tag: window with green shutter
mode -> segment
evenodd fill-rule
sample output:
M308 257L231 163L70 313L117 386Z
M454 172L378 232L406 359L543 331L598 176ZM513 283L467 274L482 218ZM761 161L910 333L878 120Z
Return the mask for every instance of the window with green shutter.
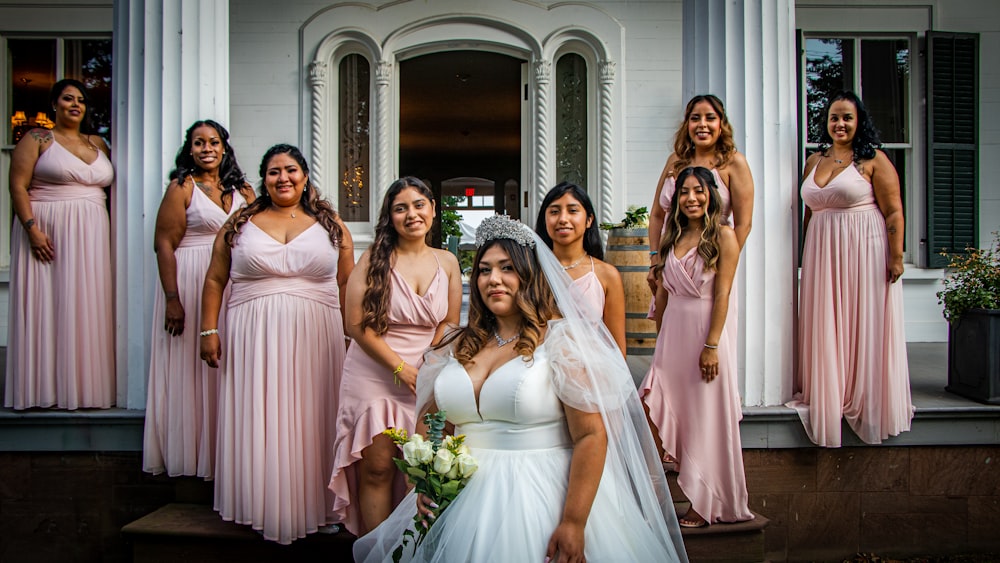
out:
M978 244L978 100L979 34L927 32L928 71L927 100L928 153L927 196L927 232L928 264L932 267L947 267L947 259L939 254L943 251L955 252Z

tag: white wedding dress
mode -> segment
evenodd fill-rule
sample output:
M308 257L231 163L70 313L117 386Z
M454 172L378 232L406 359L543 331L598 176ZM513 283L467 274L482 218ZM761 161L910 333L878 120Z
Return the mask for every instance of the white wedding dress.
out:
M433 397L439 409L446 411L458 434L463 434L480 467L454 502L440 516L415 554L411 543L404 549L402 561L469 562L544 561L548 541L560 520L566 494L573 448L561 402L580 404L578 381L560 373L567 367L566 353L573 353L572 342L553 329L560 321L551 322L547 341L536 348L533 361L526 362L519 356L493 371L481 388L478 409L470 380L463 366L449 355L441 360L444 365L433 384ZM686 557L677 555L678 538L672 539L656 507L647 510L654 518L645 518L623 472L614 470L609 456L585 531L585 554L588 561L679 561ZM416 511L415 498L411 491L385 522L354 544L355 561L389 561ZM676 519L669 527L676 531Z

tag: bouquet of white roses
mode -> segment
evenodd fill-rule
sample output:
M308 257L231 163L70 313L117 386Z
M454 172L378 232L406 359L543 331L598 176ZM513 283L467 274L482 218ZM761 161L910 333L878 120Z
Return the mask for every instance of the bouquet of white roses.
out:
M410 437L404 429L391 428L382 432L402 447L403 458L394 458L394 462L414 485L417 493L427 495L438 507L432 509L435 518L427 520L418 512L414 517L414 527L417 533L414 546L415 551L436 519L454 500L478 467L477 463L464 443L465 435L452 436L444 434L446 411L425 414L424 420L428 428L427 437L415 433ZM393 561L399 562L404 548L414 536L414 530L407 530L403 535L403 542L393 551Z

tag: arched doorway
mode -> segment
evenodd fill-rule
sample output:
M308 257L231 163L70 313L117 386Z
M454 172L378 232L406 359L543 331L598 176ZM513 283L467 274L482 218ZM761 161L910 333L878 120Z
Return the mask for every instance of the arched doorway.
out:
M438 201L443 203L446 196L451 207L466 206L465 197L476 197L478 206L491 197L495 210L517 216L521 210L516 192L504 194L509 181L519 182L522 174L522 106L525 88L521 77L524 61L508 55L483 51L461 50L426 54L399 62L399 173L427 180ZM474 194L467 191L442 193L444 180L460 177L472 177L492 180L495 187L489 190L474 187ZM440 241L440 226L435 229L435 243ZM439 216L444 205L438 205Z

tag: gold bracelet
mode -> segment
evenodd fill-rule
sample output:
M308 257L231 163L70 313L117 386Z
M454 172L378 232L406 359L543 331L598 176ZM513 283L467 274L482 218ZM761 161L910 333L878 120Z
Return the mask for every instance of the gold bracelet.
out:
M405 361L401 361L399 365L393 370L394 383L398 386L402 383L398 376L402 371L405 365Z

